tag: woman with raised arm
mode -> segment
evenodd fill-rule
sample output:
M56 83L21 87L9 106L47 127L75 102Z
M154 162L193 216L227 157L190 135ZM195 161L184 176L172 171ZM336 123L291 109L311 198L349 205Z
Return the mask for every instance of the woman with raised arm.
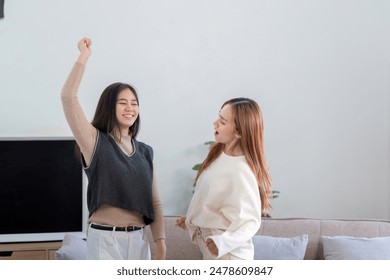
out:
M64 113L76 141L81 161L88 179L87 201L89 213L87 239L87 253L88 259L131 259L136 260L151 259L150 246L144 226L150 225L153 237L157 247L156 259L165 259L166 250L162 208L154 175L153 158L153 149L144 143L137 141L136 137L140 127L139 102L137 92L131 85L124 83L113 83L106 88L101 95L92 122L88 121L78 101L78 90L89 58L91 54L91 39L83 38L78 42L79 56L70 73L61 92L61 97Z
M256 102L247 98L234 98L224 103L214 124L216 143L212 146L195 179L196 185L194 194L188 209L186 217L179 218L176 225L188 230L192 241L198 245L203 255L203 259L241 260L254 258L254 248L251 240L260 227L262 213L271 208L269 199L272 193L271 181L265 157L263 145L263 121L260 108Z

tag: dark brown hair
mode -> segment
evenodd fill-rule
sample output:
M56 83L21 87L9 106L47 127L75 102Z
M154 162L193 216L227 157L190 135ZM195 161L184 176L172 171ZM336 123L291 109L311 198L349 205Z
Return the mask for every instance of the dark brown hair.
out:
M128 87L132 91L135 96L137 103L139 104L138 96L135 89L131 85L122 83L113 83L106 88L101 95L96 109L94 117L91 123L93 126L102 131L107 133L111 133L115 128L119 128L116 116L116 106L117 98L120 92ZM138 114L138 117L134 123L129 129L129 134L135 139L139 131L140 125L140 117Z
M119 93L123 90L127 88L131 90L135 97L139 106L139 99L136 91L134 87L129 84L117 82L106 87L102 93L98 102L93 119L91 123L95 128L108 134L112 132L115 128L119 128L118 122L116 116L116 104ZM140 115L138 115L137 119L131 127L129 127L129 136L130 134L134 140L139 132L140 126ZM76 143L76 154L80 160L81 158L82 160L80 148ZM113 138L117 137L114 133Z

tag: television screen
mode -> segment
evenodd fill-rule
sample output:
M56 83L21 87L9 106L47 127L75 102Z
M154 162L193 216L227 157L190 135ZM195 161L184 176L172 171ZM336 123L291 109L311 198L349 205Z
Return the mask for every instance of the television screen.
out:
M14 242L52 240L61 240L64 234L68 232L83 232L85 219L83 201L83 172L82 167L75 155L75 141L70 138L33 139L29 138L5 138L0 140L0 242Z

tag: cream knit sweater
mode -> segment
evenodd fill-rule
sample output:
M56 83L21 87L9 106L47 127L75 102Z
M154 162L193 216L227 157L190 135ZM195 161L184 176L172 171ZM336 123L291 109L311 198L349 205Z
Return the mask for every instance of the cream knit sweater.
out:
M244 156L233 157L222 153L215 161L215 162L204 171L198 180L195 191L186 216L186 224L192 240L195 240L194 235L198 227L211 230L212 234L208 237L214 241L218 249L218 258L228 253L243 259L253 259L254 252L251 238L258 231L261 221L261 204L258 186L256 178L246 161Z

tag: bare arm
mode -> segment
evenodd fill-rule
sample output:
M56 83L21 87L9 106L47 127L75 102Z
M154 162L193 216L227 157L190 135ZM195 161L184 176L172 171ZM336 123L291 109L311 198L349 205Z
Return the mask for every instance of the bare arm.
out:
M96 141L97 131L90 123L86 117L80 104L78 98L78 89L82 79L88 59L91 54L91 40L87 38L83 38L78 43L78 47L80 54L69 75L65 83L61 92L61 99L65 116L68 123L77 143L78 144L88 166L92 156Z

